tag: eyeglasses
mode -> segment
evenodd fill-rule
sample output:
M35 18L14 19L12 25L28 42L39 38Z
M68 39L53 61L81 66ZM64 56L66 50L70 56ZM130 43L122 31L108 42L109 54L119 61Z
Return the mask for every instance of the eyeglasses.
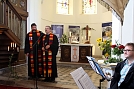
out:
M134 50L123 50L123 52L127 52L134 51Z

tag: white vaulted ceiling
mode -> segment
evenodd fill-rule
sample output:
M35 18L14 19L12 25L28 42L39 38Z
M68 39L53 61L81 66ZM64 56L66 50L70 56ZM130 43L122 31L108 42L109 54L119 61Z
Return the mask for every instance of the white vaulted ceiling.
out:
M124 11L126 7L129 0L102 0L105 2L114 10L115 10L115 11L119 17L120 17L123 22L124 18Z

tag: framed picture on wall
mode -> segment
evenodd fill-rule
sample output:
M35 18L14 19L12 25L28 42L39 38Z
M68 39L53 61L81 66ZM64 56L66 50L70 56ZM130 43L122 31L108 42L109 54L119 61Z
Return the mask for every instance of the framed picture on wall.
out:
M102 23L102 39L103 41L109 39L111 37L112 33L112 22L107 22L109 23Z
M107 45L108 43L107 42L111 41L112 31L112 22L107 22L109 23L102 23L102 41L106 42ZM104 49L102 52L102 54L106 56L106 54L110 54L111 52L111 48L107 47L107 49ZM110 44L109 43L109 45L110 45Z
M55 34L57 36L59 43L60 41L61 36L62 38L63 32L64 25L51 25L51 30L52 28L53 34Z

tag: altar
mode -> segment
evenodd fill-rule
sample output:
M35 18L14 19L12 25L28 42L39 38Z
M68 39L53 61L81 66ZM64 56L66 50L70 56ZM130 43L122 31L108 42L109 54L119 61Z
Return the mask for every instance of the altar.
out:
M91 56L92 58L92 44L62 44L60 45L61 49L61 56L60 61L65 62L74 62L87 63L88 61L86 57L87 56Z

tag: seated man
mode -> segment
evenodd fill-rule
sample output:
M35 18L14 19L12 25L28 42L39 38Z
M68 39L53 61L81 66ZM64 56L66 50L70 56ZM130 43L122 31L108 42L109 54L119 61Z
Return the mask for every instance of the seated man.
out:
M110 89L134 89L134 43L127 43L125 46L124 51L124 55L126 59L122 62L118 63L115 69L115 74L114 72L113 79L111 81Z

